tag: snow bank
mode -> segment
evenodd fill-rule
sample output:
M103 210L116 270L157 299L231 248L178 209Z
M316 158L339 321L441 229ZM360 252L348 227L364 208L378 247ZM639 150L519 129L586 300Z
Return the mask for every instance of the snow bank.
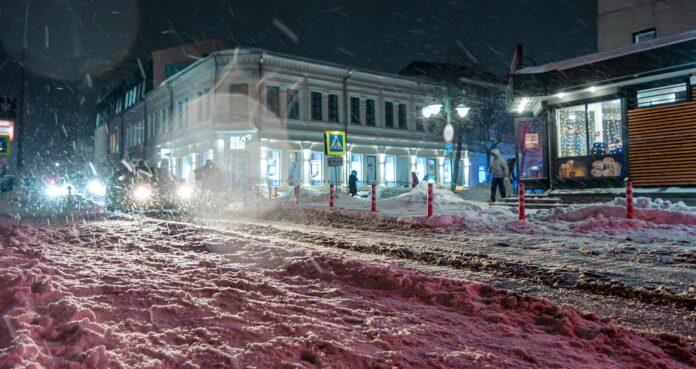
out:
M542 224L549 229L557 231L567 229L575 232L619 236L627 235L638 236L644 239L667 239L684 240L696 235L696 212L694 208L685 205L681 202L673 203L659 199L639 198L635 199L634 203L636 219L630 220L626 218L625 198L618 198L610 203L580 204L567 207L541 211L531 217L538 223Z

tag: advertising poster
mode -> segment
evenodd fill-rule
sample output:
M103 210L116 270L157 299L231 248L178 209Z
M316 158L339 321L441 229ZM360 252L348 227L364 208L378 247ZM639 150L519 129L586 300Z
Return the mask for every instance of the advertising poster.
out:
M544 144L543 126L538 122L529 118L528 120L520 120L516 121L516 131L517 135L516 139L519 162L520 179L542 179L546 177L546 173L544 161Z

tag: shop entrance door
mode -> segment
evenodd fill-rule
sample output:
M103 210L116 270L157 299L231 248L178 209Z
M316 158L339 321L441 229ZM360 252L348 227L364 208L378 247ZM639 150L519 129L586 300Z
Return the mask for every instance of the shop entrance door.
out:
M230 152L228 158L228 171L231 176L233 190L247 188L249 188L249 157L247 152L243 151L237 152Z
M371 185L372 183L376 183L377 175L377 160L376 156L368 156L366 157L367 161L366 179L367 185Z

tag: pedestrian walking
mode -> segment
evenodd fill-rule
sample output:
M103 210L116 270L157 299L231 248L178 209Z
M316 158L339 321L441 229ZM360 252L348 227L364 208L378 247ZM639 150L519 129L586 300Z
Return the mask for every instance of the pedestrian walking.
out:
M353 197L357 195L357 185L358 179L356 170L352 170L350 175L349 178L348 185L349 183L349 194Z
M416 172L412 172L412 181L411 185L413 189L414 188L419 184L419 180L417 175Z
M488 203L492 203L496 201L496 190L499 190L501 197L506 197L505 182L505 178L507 178L509 174L509 169L505 160L501 156L499 149L493 149L491 152L492 158L489 167L489 172L492 178L491 185L491 195Z

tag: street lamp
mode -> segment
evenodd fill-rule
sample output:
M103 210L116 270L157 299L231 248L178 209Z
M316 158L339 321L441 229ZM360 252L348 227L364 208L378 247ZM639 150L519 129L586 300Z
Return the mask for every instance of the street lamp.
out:
M425 106L422 110L422 115L426 118L428 118L434 115L438 115L440 112L443 106L442 104L430 104L432 105Z
M455 109L460 118L462 118L466 117L470 109L462 104L459 104Z
M431 104L426 106L422 110L422 114L426 119L432 117L430 116L438 115L443 107L443 104ZM456 181L456 174L454 162L455 158L454 151L450 151L450 165L452 188L454 192ZM446 114L448 123L442 135L446 135L448 125L453 137L454 130L452 126L449 122L451 119L452 109L448 99L444 102L447 104L446 109ZM464 119L468 115L470 108L461 103L454 108L459 118ZM451 150L451 141L447 142Z

